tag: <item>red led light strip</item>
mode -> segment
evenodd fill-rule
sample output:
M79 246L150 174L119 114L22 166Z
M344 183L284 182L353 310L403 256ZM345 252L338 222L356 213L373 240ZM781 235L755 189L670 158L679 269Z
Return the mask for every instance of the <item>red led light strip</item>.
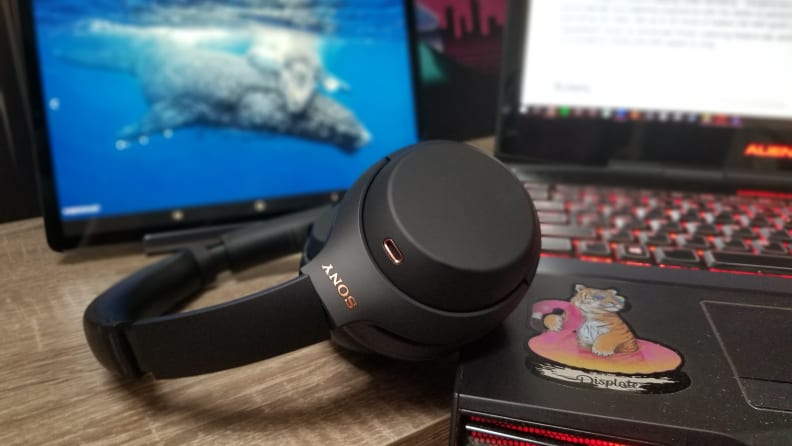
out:
M613 263L613 260L609 258L604 257L586 256L578 256L579 259L585 261L601 263Z
M571 258L571 255L567 254L555 253L551 253L543 252L539 255L541 255L541 257L563 258Z
M470 416L470 420L475 422L492 425L541 437L548 438L569 443L590 446L629 446L623 443L606 440L599 438L589 437L558 431L511 423L503 421L474 416ZM529 441L523 441L499 438L495 436L474 431L469 434L478 441L482 441L488 444L507 446L526 446L536 444Z
M785 192L779 192L760 190L740 189L736 191L738 196L752 197L771 198L788 200L792 200L792 192L787 193Z
M721 273L724 274L749 275L777 278L792 279L792 275L788 274L762 272L756 271L748 271L730 270L715 268L681 266L664 264L658 265L636 262L618 260L611 262L610 259L604 259L589 257L574 257L579 260L586 261L623 264L625 265L647 267L658 267L666 269L675 269L696 271L697 270ZM572 258L568 255L554 254L548 253L541 253L541 257L562 258Z
M709 271L721 273L758 276L771 277L790 279L792 279L792 275L782 274L767 273L750 271L740 271L724 270L715 268L711 268Z

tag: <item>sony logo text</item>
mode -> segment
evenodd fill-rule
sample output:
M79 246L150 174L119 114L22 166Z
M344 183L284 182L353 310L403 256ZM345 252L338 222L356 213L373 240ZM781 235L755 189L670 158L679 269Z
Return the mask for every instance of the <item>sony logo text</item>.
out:
M351 294L349 289L337 272L330 273L333 269L333 264L328 265L322 265L322 266L328 278L336 288L337 293L344 301L348 309L354 309L357 305L357 301Z

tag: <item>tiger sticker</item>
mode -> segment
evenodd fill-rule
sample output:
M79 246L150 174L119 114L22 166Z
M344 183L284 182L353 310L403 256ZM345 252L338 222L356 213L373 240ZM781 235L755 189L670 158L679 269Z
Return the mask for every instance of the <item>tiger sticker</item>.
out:
M540 377L580 386L637 393L666 393L681 390L689 385L689 378L681 371L682 357L675 351L658 343L639 338L621 314L628 308L627 299L614 288L602 289L576 284L572 297L567 300L544 300L536 302L532 308L531 325L542 332L528 340L529 356L525 364Z

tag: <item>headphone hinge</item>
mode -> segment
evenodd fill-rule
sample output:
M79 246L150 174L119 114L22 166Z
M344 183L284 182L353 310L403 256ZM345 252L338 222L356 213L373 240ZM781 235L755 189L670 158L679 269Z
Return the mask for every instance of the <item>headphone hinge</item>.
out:
M123 377L135 378L143 375L143 371L139 368L131 347L124 334L125 329L130 323L124 323L111 326L104 326L95 323L88 318L83 318L84 329L88 343L95 357L107 368L117 373Z

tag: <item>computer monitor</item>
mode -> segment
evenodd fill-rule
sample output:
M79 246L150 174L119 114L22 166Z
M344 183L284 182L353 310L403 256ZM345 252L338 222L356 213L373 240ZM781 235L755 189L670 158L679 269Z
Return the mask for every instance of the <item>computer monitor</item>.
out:
M335 1L226 2L222 1L135 1L31 0L23 2L35 123L39 130L38 154L49 242L57 250L88 243L132 239L153 231L245 220L336 200L364 169L387 153L418 141L413 84L409 0Z
M792 4L785 2L686 2L610 0L524 0L513 2L510 13L520 26L513 26L508 35L508 56L504 72L499 149L504 155L531 160L591 164L622 162L652 163L680 167L701 167L734 172L787 172L792 169L792 66L792 30L789 25L792 14Z

